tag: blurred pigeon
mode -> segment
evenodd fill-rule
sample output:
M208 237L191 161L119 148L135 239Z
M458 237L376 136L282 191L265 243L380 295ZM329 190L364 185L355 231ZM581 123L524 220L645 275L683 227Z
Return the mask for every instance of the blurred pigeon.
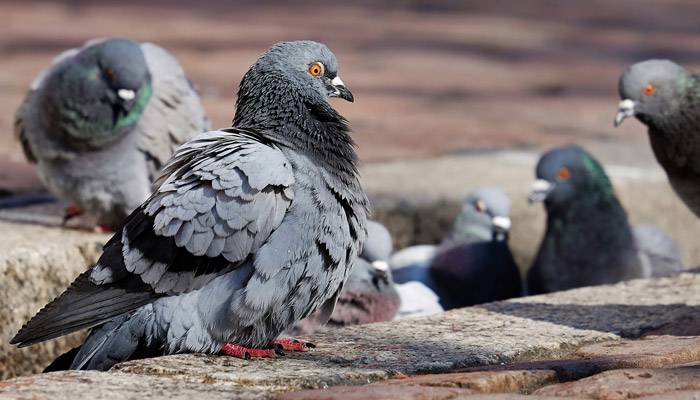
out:
M200 102L199 97L176 60L162 48L150 43L139 44L127 39L91 40L81 48L67 50L54 59L52 66L39 74L30 86L30 90L16 114L15 135L22 143L27 160L37 164L39 177L47 188L59 197L74 204L71 213L86 212L95 217L101 225L115 227L150 195L153 181L164 164L179 145L197 134L211 129Z
M546 231L535 260L528 274L528 288L531 294L545 293L584 286L613 283L629 279L662 275L681 270L680 255L672 239L656 228L643 226L637 235L633 234L625 212L615 195L613 188L601 165L589 153L577 146L567 146L549 151L542 156L536 168L536 179L530 201L543 201L547 212L547 224Z
M367 221L367 238L359 257L339 296L335 309L328 322L326 327L340 327L352 325L358 325L393 320L399 308L400 302L398 293L394 287L388 261L392 248L392 240L389 231L382 225L373 221ZM299 322L295 328L288 333L293 336L304 334L309 334L325 330L319 321L320 313L316 312L309 317Z
M438 246L429 247L425 245L415 248L408 248L394 254L390 260L396 283L415 281L421 282L434 291L440 300L441 305L445 310L520 296L522 288L520 274L507 245L508 232L511 224L509 216L510 204L507 196L501 190L491 187L482 187L476 189L465 199L449 236Z
M58 359L48 370L63 368L107 370L119 361L185 352L220 353L243 358L274 356L280 347L293 350L303 350L304 344L272 340L320 307L323 323L331 315L338 296L365 239L368 202L357 178L357 157L346 120L327 103L330 96L353 101L353 96L337 75L337 59L326 46L312 41L278 42L252 65L241 81L232 128L200 134L177 150L156 182L157 190L125 220L94 267L79 276L69 289L42 310L20 330L11 342L25 346L85 328L93 330L79 350Z
M619 79L619 91L622 99L614 122L616 127L627 117L634 116L647 126L651 145L657 160L665 170L675 192L696 215L700 217L700 76L693 74L670 60L648 60L628 66Z

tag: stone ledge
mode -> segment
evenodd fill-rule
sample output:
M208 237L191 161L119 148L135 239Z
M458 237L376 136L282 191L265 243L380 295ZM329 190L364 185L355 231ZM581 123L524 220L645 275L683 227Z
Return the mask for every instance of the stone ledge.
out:
M450 372L464 367L499 368L506 370L491 376L481 374L482 380L447 375L414 379L449 381L449 384L434 384L430 387L450 387L448 396L438 395L442 389L427 389L435 392L434 398L453 398L470 393L453 390L490 391L499 383L511 391L527 391L563 378L555 369L557 359L604 358L625 355L625 350L637 346L642 350L645 345L629 345L621 336L640 335L676 321L689 320L697 315L700 299L695 295L700 287L700 274L685 273L674 277L640 280L517 299L456 310L437 315L394 322L344 328L302 338L315 342L318 348L302 353L289 353L283 358L248 361L226 357L195 354L177 355L122 363L106 374L120 375L119 386L130 387L130 378L136 383L146 377L167 379L175 383L212 386L240 397L253 392L262 399L285 392L345 385L360 385L382 381L381 385L394 384L386 379L399 375L412 375ZM697 359L697 338L678 339L678 346L654 346L655 342L669 337L655 335L641 341L650 344L645 353L648 360L670 364ZM46 374L0 382L0 396L22 396L34 385L20 386L18 382L45 381ZM542 367L519 365L515 373L506 363L543 362ZM168 398L168 391L151 394L147 398ZM376 393L376 389L362 389L359 393ZM69 377L79 377L80 372L69 372ZM413 396L415 389L402 389ZM399 382L399 386L413 386L407 382ZM603 342L617 346L596 345ZM618 363L621 368L632 364ZM599 372L591 369L587 375ZM630 350L628 355L638 354Z
M35 314L40 308L58 295L82 272L94 263L101 253L102 246L110 236L63 229L51 228L35 225L17 224L0 221L0 229L3 239L0 243L0 303L0 321L3 325L0 334L0 377L4 379L29 372L39 372L61 352L82 342L85 333L74 334L27 348L19 349L15 346L9 345L9 341L25 322Z

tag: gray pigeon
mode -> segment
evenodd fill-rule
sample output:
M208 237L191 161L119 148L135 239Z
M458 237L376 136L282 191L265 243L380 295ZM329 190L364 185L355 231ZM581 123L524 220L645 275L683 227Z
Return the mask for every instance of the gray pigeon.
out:
M673 62L668 60L648 60L628 66L619 79L619 90L622 100L619 104L619 109L614 121L616 127L627 117L634 116L647 126L651 145L657 160L665 170L675 192L696 215L700 217L700 76L692 73Z
M334 54L323 44L310 41L278 42L255 62L243 78L239 90L233 127L201 134L179 148L163 170L154 193L128 217L108 243L96 265L78 277L68 290L33 317L10 342L25 346L85 328L93 329L83 345L56 360L47 370L67 368L107 370L119 361L185 352L220 353L239 357L274 356L277 349L271 343L278 335L321 307L321 321L328 319L365 238L368 202L357 178L357 157L346 120L332 108L328 101L331 96L353 101L353 96L337 75L338 65Z
M374 221L367 221L367 237L362 250L340 294L334 311L325 327L318 321L321 313L317 312L301 321L297 325L290 333L293 336L303 334L310 334L325 330L326 327L334 328L346 326L388 321L392 320L396 316L400 303L399 294L394 287L388 260L392 250L392 240L389 231L382 225Z
M614 283L629 279L665 275L682 270L679 252L672 239L655 227L643 226L634 234L627 220L627 215L616 197L612 186L601 165L589 153L577 146L566 146L549 151L542 156L536 168L537 179L534 183L530 201L543 201L547 212L547 227L534 263L528 273L527 281L530 294L538 294L592 285Z
M436 293L444 310L521 296L522 284L520 274L507 244L508 232L511 222L509 217L510 205L507 195L497 188L489 187L479 187L467 196L455 221L453 229L440 245L433 248L422 246L417 249L408 248L394 254L390 260L395 281L402 284L413 281L421 282ZM411 259L410 254L424 253L425 259Z
M127 39L118 38L106 40L91 40L79 49L70 49L57 56L51 67L40 73L31 85L30 90L16 114L15 135L21 141L27 160L37 164L40 179L50 191L96 218L99 224L113 228L150 196L153 181L162 167L179 145L199 133L209 130L210 126L198 96L177 61L162 48L150 43L139 44Z

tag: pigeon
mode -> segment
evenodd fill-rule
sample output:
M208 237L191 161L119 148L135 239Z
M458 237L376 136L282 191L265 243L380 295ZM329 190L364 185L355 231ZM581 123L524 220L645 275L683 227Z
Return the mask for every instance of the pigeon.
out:
M238 357L274 357L281 349L300 350L306 345L288 340L275 341L279 334L320 308L322 323L328 319L366 236L366 225L369 203L358 179L357 158L348 123L329 103L329 97L353 101L353 96L338 75L338 62L327 46L310 40L276 43L255 62L241 80L232 128L202 133L180 147L165 166L152 195L127 218L106 245L96 265L78 277L68 289L25 324L10 343L26 346L85 328L93 328L82 346L56 360L47 370L64 368L106 370L120 361L186 352L217 353Z
M98 224L113 230L151 194L154 179L177 147L195 135L211 129L198 95L177 62L166 50L152 43L139 44L124 38L90 40L81 48L67 50L54 59L52 66L40 73L31 84L28 94L16 113L15 122L15 135L22 145L28 161L36 164L40 180L56 196L73 204L67 217L85 212L97 219Z
M554 149L544 154L536 166L536 177L530 197L530 202L543 202L547 213L546 231L533 264L526 276L529 294L539 294L585 286L614 283L635 278L664 275L682 270L679 252L672 239L655 227L643 226L635 233L631 230L626 213L616 196L613 188L603 168L597 160L582 148L573 145Z
M418 248L408 248L394 254L390 260L395 280L399 284L414 281L420 282L435 292L444 310L462 307L520 296L522 292L522 284L519 270L508 247L507 240L511 222L509 217L510 203L505 193L494 187L481 187L474 190L464 201L450 234L437 246L430 247L423 245ZM411 261L412 255L418 256Z
M650 143L656 158L666 172L671 185L677 194L693 213L700 217L700 77L669 60L659 60L653 59L634 64L626 68L619 79L619 92L622 99L614 121L615 126L620 125L627 117L634 116L647 126Z
M326 325L321 325L319 321L319 311L299 322L295 328L289 332L290 336L297 336L303 334L310 334L326 330L328 328L336 328L353 325L359 325L377 322L391 321L396 315L400 304L399 294L394 287L388 260L392 250L392 240L389 231L380 223L373 221L367 221L367 236L362 250L340 294L334 311Z

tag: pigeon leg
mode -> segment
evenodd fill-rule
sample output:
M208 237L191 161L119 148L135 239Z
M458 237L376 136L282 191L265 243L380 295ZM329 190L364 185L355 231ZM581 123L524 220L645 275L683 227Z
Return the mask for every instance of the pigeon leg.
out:
M68 221L73 218L81 215L84 214L84 210L78 208L75 204L71 204L65 211L62 224L65 226Z
M115 232L116 228L113 226L109 224L98 224L95 228L95 232L98 233L106 233Z
M224 345L219 354L221 354L244 359L248 360L252 357L273 357L285 355L282 351L276 348L268 349L255 349L247 348L233 344L228 344Z
M271 344L277 348L281 350L296 351L305 351L309 348L314 348L317 346L313 343L307 342L301 342L297 340L293 339L282 339L280 340L274 340Z

